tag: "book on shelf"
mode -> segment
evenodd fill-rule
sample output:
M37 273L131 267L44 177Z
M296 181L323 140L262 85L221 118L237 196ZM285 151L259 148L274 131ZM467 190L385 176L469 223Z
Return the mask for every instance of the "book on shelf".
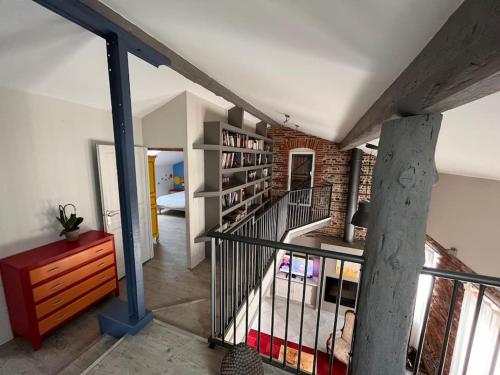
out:
M242 191L242 200L244 200L251 196L250 192L248 188L249 187L245 187Z
M249 171L248 174L248 182L254 181L256 179L257 175L257 171L255 170L251 171Z
M222 184L223 188L227 188L225 187L231 186L231 178L228 176L222 176Z
M268 177L269 172L269 168L264 168L262 171L262 177Z
M250 150L270 151L270 145L265 143L264 140L250 138L250 137L246 135L228 131L229 130L223 130L222 135L222 146L252 149Z
M240 154L235 152L223 152L222 155L222 168L235 168L240 166Z
M224 217L225 220L231 222L229 223L233 223L242 220L246 215L246 211L243 209L239 210L237 210L233 211L226 215Z
M225 194L222 198L222 205L223 209L227 209L239 203L239 197L238 192L230 192L232 193Z
M262 154L257 154L256 157L256 165L264 165L266 160L264 159Z
M248 136L242 134L230 132L226 130L224 130L222 134L222 142L224 146L235 147L246 147Z
M253 165L253 161L252 154L244 153L243 156L243 166L251 166Z

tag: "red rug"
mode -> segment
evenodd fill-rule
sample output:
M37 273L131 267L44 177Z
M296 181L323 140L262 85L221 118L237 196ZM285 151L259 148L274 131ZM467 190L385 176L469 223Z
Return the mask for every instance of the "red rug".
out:
M329 357L325 352L317 351L317 367L316 371L318 375L328 375L329 363ZM260 353L265 356L269 357L270 353L270 335L261 332L260 337ZM346 365L334 358L331 375L345 375L347 371ZM256 349L258 344L258 331L251 329L248 334L248 345ZM279 355L280 347L284 344L284 340L280 338L274 337L273 340L273 358L278 359ZM302 351L308 353L314 354L314 349L306 346L302 346ZM297 349L299 344L288 341L287 346L291 348Z

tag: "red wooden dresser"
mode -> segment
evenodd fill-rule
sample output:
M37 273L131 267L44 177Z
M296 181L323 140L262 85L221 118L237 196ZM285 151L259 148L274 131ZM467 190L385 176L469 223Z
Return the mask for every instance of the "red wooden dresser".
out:
M97 231L90 231L80 235L80 239L75 242L59 241L14 255L0 260L0 270L12 328L14 335L24 337L31 341L33 347L36 351L41 345L41 338L62 325L101 299L111 294L119 295L113 234Z

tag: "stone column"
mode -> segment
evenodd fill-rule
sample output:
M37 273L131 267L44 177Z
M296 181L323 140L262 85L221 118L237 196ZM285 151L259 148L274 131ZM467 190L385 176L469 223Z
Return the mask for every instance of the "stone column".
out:
M412 116L389 121L383 124L373 179L369 222L364 254L365 262L363 269L356 321L356 334L353 348L352 375L400 375L405 373L406 348L413 316L419 273L425 261L425 244L426 224L432 187L437 180L437 173L434 160L435 148L442 118L441 114Z

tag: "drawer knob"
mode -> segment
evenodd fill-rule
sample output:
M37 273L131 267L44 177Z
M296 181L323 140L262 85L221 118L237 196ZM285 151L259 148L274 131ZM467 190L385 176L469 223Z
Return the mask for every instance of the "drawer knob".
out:
M98 264L98 267L103 267L101 266L105 265L105 262L101 262L103 263Z
M59 268L60 267L55 267L50 269L46 272L53 272L58 270Z
M60 283L58 283L54 285L51 287L51 289L55 289L59 288L62 284Z
M63 314L55 318L56 322L57 321L64 319L66 316L66 314Z
M65 299L60 299L58 300L53 302L53 306L56 306L65 301L63 300Z
M101 252L105 250L106 249L98 249L97 251L96 249L96 254Z

